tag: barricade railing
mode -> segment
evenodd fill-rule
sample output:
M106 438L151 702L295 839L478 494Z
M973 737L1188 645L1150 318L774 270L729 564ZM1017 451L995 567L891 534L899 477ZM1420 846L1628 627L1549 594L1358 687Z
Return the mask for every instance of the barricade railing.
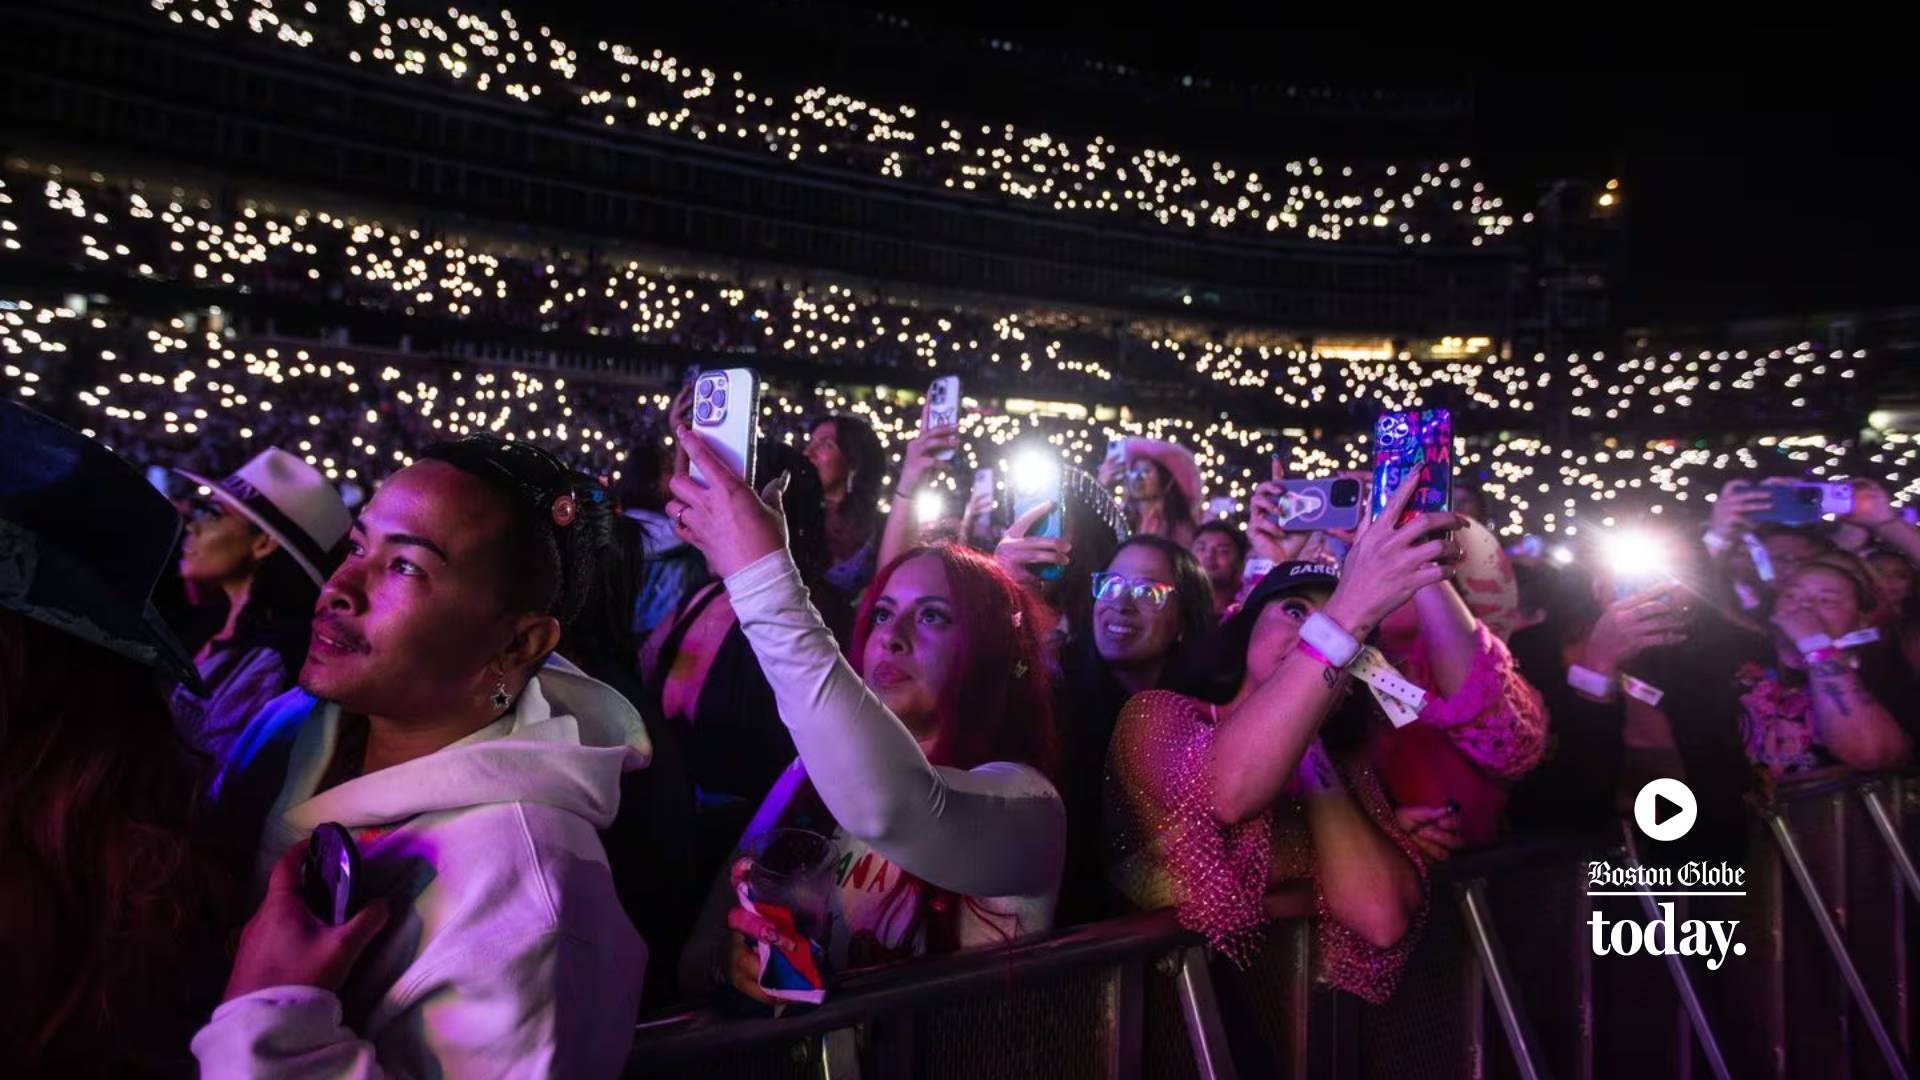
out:
M1914 943L1907 927L1920 884L1907 844L1920 787L1905 778L1826 775L1783 785L1753 812L1744 855L1745 897L1675 899L1675 918L1737 919L1744 952L1709 972L1702 957L1595 955L1589 921L1595 912L1651 923L1661 916L1652 895L1589 896L1587 863L1600 858L1621 866L1674 858L1626 827L1614 837L1524 838L1449 861L1434 874L1428 925L1394 998L1376 1007L1315 983L1311 898L1302 887L1277 894L1269 904L1277 917L1255 962L1242 970L1214 957L1165 910L1074 928L1011 946L856 971L841 979L826 1004L777 1019L743 1019L698 1009L648 1019L639 1026L628 1070L632 1076L867 1078L916 1077L1169 1078L1294 1077L1547 1077L1908 1076L1913 1022L1908 976Z

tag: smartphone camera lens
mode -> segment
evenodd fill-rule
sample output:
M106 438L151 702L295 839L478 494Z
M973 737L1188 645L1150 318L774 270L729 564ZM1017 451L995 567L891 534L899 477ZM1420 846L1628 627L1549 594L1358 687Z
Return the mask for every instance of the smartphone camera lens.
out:
M696 383L693 413L696 423L706 425L717 423L724 416L726 407L726 385L720 376L705 376Z
M1360 486L1358 481L1348 478L1336 479L1331 488L1331 496L1334 507L1343 509L1353 507L1358 504L1360 496Z

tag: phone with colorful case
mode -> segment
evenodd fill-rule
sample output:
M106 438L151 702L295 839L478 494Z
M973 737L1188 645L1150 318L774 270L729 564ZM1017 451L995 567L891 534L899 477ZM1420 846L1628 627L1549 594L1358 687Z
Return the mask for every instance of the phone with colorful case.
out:
M922 433L935 428L954 427L959 423L961 406L960 383L958 376L945 376L936 379L930 384L923 408L921 428ZM954 450L942 450L933 455L940 460L949 461L954 457Z
M759 410L760 382L752 368L701 371L695 380L692 410L692 426L739 477L750 483L754 470L757 445L757 418ZM707 482L696 462L689 470L694 479Z
M1418 474L1418 486L1399 523L1423 513L1451 511L1452 484L1452 429L1450 411L1438 408L1383 413L1374 428L1374 459L1370 506L1373 517L1380 517L1388 501L1408 475Z

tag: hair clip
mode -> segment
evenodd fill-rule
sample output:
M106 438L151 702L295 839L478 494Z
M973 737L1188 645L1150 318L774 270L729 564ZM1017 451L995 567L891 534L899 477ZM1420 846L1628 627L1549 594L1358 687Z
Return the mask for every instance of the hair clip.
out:
M1024 617L1024 612L1017 610L1012 613L1012 625L1017 629L1023 627Z
M1028 664L1024 659L1016 662L1013 669L1013 677L1016 679L1022 679L1027 674L1028 668Z
M556 497L551 506L551 516L555 525L562 528L569 526L576 518L578 510L577 504L573 496L569 493L563 493Z

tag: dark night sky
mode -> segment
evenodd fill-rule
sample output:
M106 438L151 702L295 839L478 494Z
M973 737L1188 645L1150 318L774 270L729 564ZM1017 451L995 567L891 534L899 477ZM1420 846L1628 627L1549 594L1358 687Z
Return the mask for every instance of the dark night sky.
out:
M741 0L735 6L580 10L574 21L599 27L620 19L636 34L679 45L688 57L751 65L769 77L809 80L970 117L1154 139L1159 146L1230 158L1340 152L1339 138L1383 157L1399 155L1394 136L1321 118L1318 126L1261 116L1256 105L1228 136L1207 126L1237 116L1231 105L1196 118L1163 97L1148 103L1048 82L1047 64L1092 56L1164 72L1232 80L1451 94L1470 104L1428 140L1473 155L1495 191L1524 207L1545 180L1622 178L1627 212L1614 293L1617 320L1623 324L1775 315L1870 306L1920 305L1920 217L1912 208L1909 150L1919 98L1911 52L1894 35L1802 28L1674 29L1662 9L1561 8L1550 17L1575 28L1548 32L1542 12L1474 14L1451 25L1410 25L1380 13L1362 25L1314 21L1272 4L1238 16L1209 5L1169 4L1170 15L1131 14L1118 4L1084 9L996 0L918 7L806 0ZM1048 60L1011 73L994 54L971 44L992 35L1017 41ZM908 15L913 39L943 44L916 50L873 32L876 10ZM1528 26L1525 39L1502 28Z

